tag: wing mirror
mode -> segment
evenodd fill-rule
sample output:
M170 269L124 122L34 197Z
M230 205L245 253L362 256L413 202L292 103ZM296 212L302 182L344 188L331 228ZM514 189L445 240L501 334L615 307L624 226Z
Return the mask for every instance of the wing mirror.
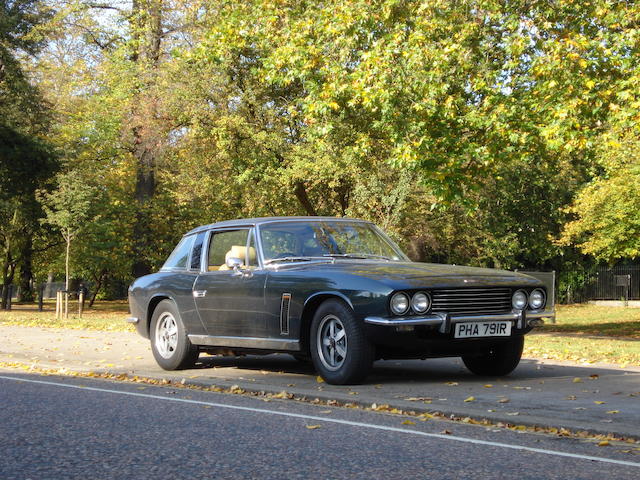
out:
M234 271L234 275L241 276L251 276L251 271L248 269L243 269L244 263L242 259L235 257L229 257L226 261L226 266Z

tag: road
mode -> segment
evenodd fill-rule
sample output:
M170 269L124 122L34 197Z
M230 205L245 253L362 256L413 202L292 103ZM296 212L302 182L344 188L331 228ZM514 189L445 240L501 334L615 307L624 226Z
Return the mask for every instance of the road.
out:
M468 478L535 479L630 479L640 477L640 456L623 452L619 446L599 447L589 441L496 429L437 420L407 423L408 417L354 409L329 408L285 400L265 400L246 396L80 378L45 376L4 371L0 373L0 479L91 479L267 478L387 479L429 478L452 479Z
M564 364L536 359L524 359L512 374L502 378L474 376L466 369L459 358L375 362L372 373L363 385L339 386L318 383L312 367L295 361L288 355L225 357L201 355L201 361L194 369L172 372L162 371L153 360L148 341L133 332L105 332L9 326L0 326L0 337L12 340L0 344L0 364L18 369L30 366L38 368L71 372L122 374L206 386L230 387L236 385L246 390L276 393L284 390L296 396L344 403L353 402L368 406L374 403L404 410L426 411L505 423L532 425L640 438L640 368L634 367L623 369L610 366ZM474 402L464 401L473 396Z

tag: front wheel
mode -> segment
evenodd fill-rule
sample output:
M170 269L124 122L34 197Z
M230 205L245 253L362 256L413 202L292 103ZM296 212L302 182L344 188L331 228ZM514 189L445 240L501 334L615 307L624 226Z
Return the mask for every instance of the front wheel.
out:
M152 350L155 359L160 367L166 370L179 370L193 367L197 360L199 353L197 348L190 342L176 306L172 301L164 300L157 305L152 316L150 333Z
M320 375L327 383L340 385L360 383L371 369L375 351L373 346L366 337L362 323L358 322L350 308L338 300L326 300L316 311L311 325L310 340L311 346L310 350L312 362Z
M472 373L482 376L502 376L511 373L518 365L522 355L524 340L524 336L519 336L505 342L494 345L487 350L478 355L471 355L463 356L462 359L465 365Z

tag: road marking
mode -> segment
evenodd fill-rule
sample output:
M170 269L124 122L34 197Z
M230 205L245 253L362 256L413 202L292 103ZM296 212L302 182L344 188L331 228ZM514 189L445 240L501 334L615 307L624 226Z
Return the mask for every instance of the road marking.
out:
M188 399L155 395L143 393L123 391L101 388L68 384L63 383L4 376L0 375L0 379L12 381L48 385L74 389L161 400L166 401L199 405L266 414L352 426L415 435L419 436L479 445L489 446L570 458L622 465L640 468L640 463L572 453L489 441L444 434L431 433L395 427L338 419L258 408L240 406Z

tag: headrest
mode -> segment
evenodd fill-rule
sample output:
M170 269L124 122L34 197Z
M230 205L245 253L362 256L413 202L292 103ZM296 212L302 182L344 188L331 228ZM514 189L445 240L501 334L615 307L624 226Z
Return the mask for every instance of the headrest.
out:
M230 258L234 257L236 258L240 258L244 264L246 251L247 246L237 245L233 245L230 250L226 253L225 258L225 263ZM255 263L256 259L256 251L254 247L248 247L249 259L249 263Z

